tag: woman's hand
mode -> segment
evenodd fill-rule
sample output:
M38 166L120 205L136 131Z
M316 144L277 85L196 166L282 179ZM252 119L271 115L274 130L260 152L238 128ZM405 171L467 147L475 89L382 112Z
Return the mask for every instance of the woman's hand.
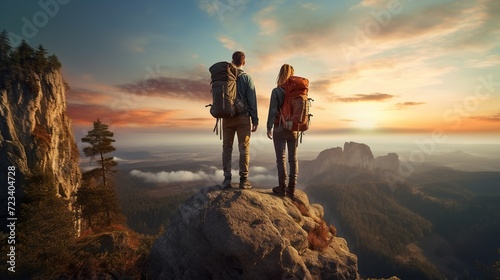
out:
M273 139L272 136L272 132L273 131L269 130L267 132L267 137L272 140Z

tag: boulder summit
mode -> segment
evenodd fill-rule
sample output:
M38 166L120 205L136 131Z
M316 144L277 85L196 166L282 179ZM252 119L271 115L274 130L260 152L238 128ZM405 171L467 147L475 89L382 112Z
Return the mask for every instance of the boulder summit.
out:
M324 211L320 204L310 204L307 194L297 189L295 199L278 197L269 189L221 189L217 186L203 188L179 207L164 235L157 239L151 250L149 276L153 279L359 279L357 264L357 256L351 253L344 238L335 237L335 228L327 226L323 219Z

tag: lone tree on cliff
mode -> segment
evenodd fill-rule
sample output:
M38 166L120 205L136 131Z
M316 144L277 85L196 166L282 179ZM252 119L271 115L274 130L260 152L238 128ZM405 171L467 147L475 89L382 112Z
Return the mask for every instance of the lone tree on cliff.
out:
M112 157L106 157L105 155L116 150L112 144L115 140L113 138L114 134L108 130L108 126L97 119L93 124L93 128L86 136L82 138L82 142L91 144L83 149L84 154L92 160L97 157L97 167L93 169L83 173L82 184L77 193L77 203L80 207L82 218L87 221L88 227L92 228L102 226L109 226L114 222L122 222L123 217L120 209L118 200L112 179L112 174L116 172L114 168L117 164ZM99 224L102 218L104 218L105 224ZM97 216L96 222L92 219Z

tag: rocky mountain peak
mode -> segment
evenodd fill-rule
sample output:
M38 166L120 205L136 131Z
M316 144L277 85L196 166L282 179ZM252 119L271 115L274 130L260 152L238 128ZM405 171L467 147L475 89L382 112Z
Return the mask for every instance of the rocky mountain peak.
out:
M231 189L227 190L214 186L204 188L180 206L165 234L154 243L150 256L150 270L152 279L359 279L357 268L357 257L350 252L345 240L335 236L335 228L326 226L323 217L323 206L316 204L310 204L307 195L298 189L294 199L278 197L269 189L253 189L249 190Z
M376 167L382 170L387 170L391 171L396 172L400 166L399 157L396 153L389 153L385 156L380 156L375 159L375 167Z
M366 144L353 142L345 142L344 147L329 148L320 152L316 159L308 161L301 161L299 181L304 182L329 182L333 181L338 182L346 182L361 181L374 178L379 177L386 172L397 172L400 166L399 157L396 153L390 153L384 156L374 157L370 147Z
M354 167L358 167L370 170L374 169L374 158L372 153L370 147L365 144L353 142L346 142L344 145L344 149L338 147L327 149L321 152L315 160L317 167L321 170L325 168L327 169L335 165L345 165Z
M360 167L365 169L372 170L374 167L374 157L369 146L365 144L361 143L351 142L346 142L344 145L343 160L343 164L350 166L356 167Z

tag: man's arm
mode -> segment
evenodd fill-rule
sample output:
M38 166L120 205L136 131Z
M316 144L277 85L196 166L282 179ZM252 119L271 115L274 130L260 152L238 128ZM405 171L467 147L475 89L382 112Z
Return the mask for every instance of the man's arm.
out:
M257 128L259 121L257 107L257 103L256 92L254 84L252 78L248 75L246 75L246 76L248 80L247 85L246 96L248 108L251 119L253 126L252 130L254 133Z

